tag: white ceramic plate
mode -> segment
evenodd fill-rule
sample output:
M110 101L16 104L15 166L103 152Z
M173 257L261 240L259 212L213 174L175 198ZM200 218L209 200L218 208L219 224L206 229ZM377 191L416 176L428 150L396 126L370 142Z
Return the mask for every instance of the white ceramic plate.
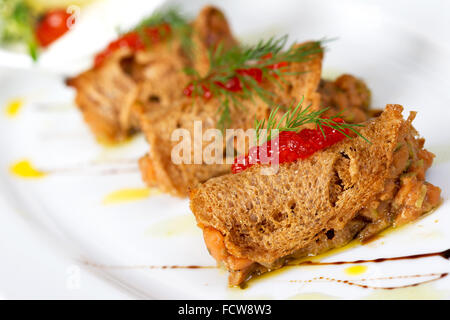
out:
M0 72L0 105L5 106L0 115L0 190L18 210L28 217L31 223L40 225L78 258L74 263L105 275L131 290L141 298L274 298L450 298L450 276L431 281L450 271L450 262L440 257L377 263L364 263L350 269L353 265L293 267L252 282L245 290L227 288L227 273L217 268L177 269L150 268L161 266L215 266L214 260L208 254L188 206L188 201L146 191L135 162L148 148L143 138L139 137L124 145L113 148L101 146L96 143L73 105L73 92L65 87L62 77L31 71L2 68ZM355 246L325 257L322 261L350 260L400 256L450 249L450 207L448 200L450 185L450 98L449 93L450 49L397 23L377 7L349 2L286 1L265 3L246 1L245 6L237 1L227 1L224 8L236 33L243 39L249 40L278 33L289 33L292 39L302 40L326 37L339 39L329 43L324 72L330 76L346 72L362 77L372 89L374 107L380 107L388 103L401 103L407 111L416 109L419 113L414 125L427 140L426 147L437 155L435 164L429 171L427 180L442 188L443 204L431 214L410 225L389 233L365 246ZM11 166L24 159L41 171L49 172L44 177L24 179L10 173ZM110 194L125 189L136 189L131 195L142 198L127 202L113 202ZM25 102L15 115L8 114L8 103L18 98ZM422 285L390 290L379 288L398 287L425 281ZM201 3L194 2L190 10L195 12ZM337 280L348 281L357 285L345 284Z

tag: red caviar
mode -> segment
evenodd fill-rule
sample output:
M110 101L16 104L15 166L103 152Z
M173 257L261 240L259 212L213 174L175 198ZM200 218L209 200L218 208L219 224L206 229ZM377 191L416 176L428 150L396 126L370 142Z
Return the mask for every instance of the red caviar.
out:
M201 87L202 91L202 95L205 100L209 100L212 96L212 92L210 90L207 86L202 84ZM195 88L194 84L190 83L189 85L184 88L183 93L185 96L190 97L191 97L195 89Z
M250 147L248 154L236 157L231 169L233 174L239 173L256 164L278 164L295 161L298 159L306 159L315 152L330 146L342 140L347 136L333 128L326 126L322 126L325 136L325 138L320 128L312 129L304 129L298 132L290 131L283 131L274 139L259 146ZM337 123L345 123L341 118L335 118L332 120ZM342 131L348 135L350 132L347 128Z
M212 93L208 87L204 85L202 85L203 94L203 98L206 100L208 100L212 97Z
M191 97L194 90L194 84L191 83L189 84L184 88L183 93L185 96L190 97Z
M289 63L285 61L281 61L283 62L279 62L271 65L266 66L267 69L276 70L276 69L280 69L284 67L286 67L290 64Z
M215 84L229 91L234 92L238 92L242 90L242 87L241 82L237 76L231 78L225 83L221 83L223 82L216 81Z
M262 81L262 70L258 68L251 68L247 69L238 69L237 68L236 73L242 76L249 76L253 78L257 83L261 83Z
M170 25L166 24L163 24L155 27L147 27L142 30L142 33L135 31L130 32L123 35L117 39L113 41L103 50L96 55L94 59L94 66L97 67L103 63L105 59L111 55L112 53L121 48L128 48L134 51L145 50L147 42L151 44L156 44L171 33Z
M285 61L283 61L270 65L265 66L265 68L273 70L280 69L289 65L289 63ZM269 53L265 55L260 59L265 60L272 59L273 55L270 51Z
M273 54L274 53L270 52L261 57L261 60L265 60L270 59L273 57Z
M289 62L283 61L270 65L268 65L262 68L258 68L254 67L246 69L236 69L235 73L241 76L247 76L252 78L258 83L262 83L263 79L263 69L267 69L272 70L280 69L289 65ZM215 81L214 84L228 91L235 92L242 91L242 85L241 81L238 76L233 76L225 82ZM185 96L191 97L195 86L191 83L184 88L183 92ZM213 96L209 89L205 90L203 87L203 98L208 99ZM265 60L272 58L272 53L268 53L260 59ZM278 75L273 75L276 77Z
M35 30L36 37L38 41L40 46L46 47L66 33L69 29L69 18L72 16L64 10L62 9L60 10L53 10L46 13L38 23Z

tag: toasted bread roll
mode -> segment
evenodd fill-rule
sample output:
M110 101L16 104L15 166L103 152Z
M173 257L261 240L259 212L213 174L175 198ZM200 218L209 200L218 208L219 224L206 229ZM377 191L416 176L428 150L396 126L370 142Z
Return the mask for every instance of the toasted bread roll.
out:
M360 131L372 144L360 138L346 139L303 160L281 164L278 173L271 175L261 175L261 165L255 165L238 174L230 174L211 179L191 191L190 205L200 227L208 232L205 238L207 246L216 246L209 251L224 252L218 262L225 264L230 273L230 285L238 285L252 275L280 267L291 259L307 255L313 255L333 247L343 245L357 235L366 239L390 225L398 225L413 220L438 205L440 197L440 189L424 181L426 171L432 163L433 155L423 148L424 140L417 137L417 133L411 124L414 114L405 121L402 117L402 106L389 104L380 117L368 122ZM230 262L235 258L254 262L243 269L235 268ZM216 240L209 242L209 237Z
M118 51L97 70L92 69L66 81L67 85L74 87L77 91L75 102L83 114L84 119L88 124L96 137L100 140L108 142L111 141L120 141L126 138L130 132L131 128L126 121L121 120L121 114L129 111L136 98L138 90L137 86L132 77L125 73L120 62L130 56L130 52L125 49Z
M208 52L209 48L215 48L220 44L225 48L230 48L238 43L233 36L225 15L218 9L212 6L205 6L200 12L198 16L193 23L193 26L195 33L193 38L194 42L195 57L193 66L200 75L204 75L209 71L210 64Z
M193 66L204 69L209 63L206 51L222 42L226 48L236 44L225 17L218 9L208 6L202 10L192 24L191 41L193 45L192 52L185 52L182 42L187 40L171 37L165 41L151 45L147 50L134 52L126 48L122 48L108 57L104 63L77 76L67 80L67 84L77 90L76 103L94 134L101 140L108 142L117 142L127 138L129 134L140 129L139 115L144 113L148 113L153 110L168 109L179 99L183 97L183 89L189 82L189 77L183 72L184 68Z
M230 164L206 164L203 160L202 164L173 164L171 157L172 150L180 142L171 140L172 133L179 128L186 129L194 140L194 121L201 121L203 132L211 128L217 128L221 99L214 97L209 100L186 98L175 107L166 112L148 114L141 117L142 128L150 145L150 152L140 161L140 165L143 177L147 184L151 186L158 186L162 191L183 197L188 195L188 188L216 176L222 175L230 170ZM280 105L289 106L298 101L299 97L304 97L304 105L312 103L312 108L318 109L320 100L320 96L316 91L320 81L322 58L322 53L312 54L308 61L301 63L291 63L287 71L290 75L286 75L280 85L267 81L262 83L262 87L268 91L275 93L275 102ZM227 128L233 128L246 130L253 127L255 118L262 119L269 115L271 108L255 94L253 99L240 101L241 106L234 106L231 102L230 113L231 122ZM310 42L303 44L306 48L319 44ZM211 142L204 141L202 148L206 148ZM225 150L227 141L224 140L223 146ZM192 151L191 159L195 158Z

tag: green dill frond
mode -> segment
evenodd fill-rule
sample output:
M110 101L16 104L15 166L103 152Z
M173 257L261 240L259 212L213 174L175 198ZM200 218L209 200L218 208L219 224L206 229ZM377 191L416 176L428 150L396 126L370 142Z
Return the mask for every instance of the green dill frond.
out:
M298 132L302 126L312 123L316 125L321 131L325 138L325 133L323 129L324 126L332 128L343 134L347 137L352 138L344 131L347 129L351 131L369 143L372 143L355 129L356 128L365 126L361 124L354 124L340 123L336 122L332 119L323 118L322 115L330 108L326 108L316 111L311 111L311 104L304 108L303 109L304 96L302 98L295 108L291 108L285 113L281 117L277 122L276 116L280 109L280 106L275 107L271 112L267 120L255 120L256 139L258 143L263 143L276 137L271 136L273 130L277 130L277 132L290 131ZM266 138L264 141L260 141L262 130L267 130Z
M21 42L27 45L29 53L33 60L36 61L38 53L38 47L34 32L34 25L37 19L36 15L24 1L12 0L0 0L0 42L6 44L18 42Z
M221 71L225 73L231 73L237 69L248 67L251 62L256 62L265 56L271 54L275 56L283 49L287 42L288 36L285 35L277 39L273 37L267 40L260 40L256 45L250 46L235 46L224 52L222 43L219 45L216 50L210 48L210 72L214 72ZM260 66L273 64L273 62L270 63L262 64ZM277 60L276 58L274 59L266 59L272 61Z
M237 70L242 70L256 68L261 71L261 76L265 82L271 82L280 87L287 82L284 76L299 74L300 73L284 73L285 67L276 68L270 67L282 63L294 63L305 62L311 59L317 54L322 52L323 50L321 41L310 42L298 45L292 45L286 50L284 50L288 39L287 35L277 38L271 38L267 40L262 40L251 46L235 46L225 51L223 44L221 43L215 48L211 48L208 53L210 64L210 68L207 75L200 77L191 70L186 70L188 75L194 76L192 83L194 86L194 91L199 96L201 96L205 87L213 93L221 102L221 106L218 111L221 125L230 125L223 119L231 119L230 115L225 113L229 113L231 107L236 107L235 101L239 101L252 99L256 95L268 105L274 105L274 93L266 89L252 77L240 74ZM239 90L231 90L224 88L223 84L233 78L237 78L242 86ZM230 102L233 102L233 106L230 106Z

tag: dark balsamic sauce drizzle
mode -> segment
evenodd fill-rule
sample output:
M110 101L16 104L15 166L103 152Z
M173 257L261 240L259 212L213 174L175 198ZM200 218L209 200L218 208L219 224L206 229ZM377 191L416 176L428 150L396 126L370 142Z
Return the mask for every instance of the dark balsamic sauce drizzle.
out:
M216 269L219 267L215 266L210 266L188 265L163 265L159 266L153 265L137 265L129 266L109 265L105 265L95 264L87 261L83 261L83 264L89 267L92 267L100 269L110 269L121 270L144 269L159 269L163 270L168 269Z
M446 251L428 253L411 255L405 256L394 257L384 258L371 259L367 260L343 261L325 262L303 261L298 263L292 262L287 264L287 266L313 265L337 265L350 264L373 263L381 263L387 261L409 260L425 258L439 256L445 259L450 260L450 249L444 250Z
M325 277L318 277L307 280L291 280L290 282L294 283L298 282L309 283L317 281L326 281L355 286L366 289L377 289L390 290L404 288L413 287L439 280L448 276L448 273L431 273L427 274L409 275L369 279L358 279L362 282L373 280L387 280L413 278L435 277L433 279L407 284L402 286L382 287L372 286L348 280L337 279ZM355 264L368 263L381 263L387 261L409 260L426 258L439 256L450 261L450 249L442 251L436 252L395 257L348 261L320 262L309 261L297 262L299 263L291 262L285 266L318 265L316 266L333 265ZM173 269L214 269L218 268L217 266L181 265L160 265L162 266L150 265L120 266L95 264L87 261L82 261L86 266L103 269L127 270L140 269L158 269L162 270Z
M353 280L352 281L346 280L337 279L325 277L318 277L308 280L290 280L290 282L296 283L300 282L305 283L309 283L319 281L326 281L355 286L366 289L372 289L391 290L418 286L424 284L436 281L445 277L448 276L448 273L431 273L429 274L423 274L403 276L396 276L379 278L367 279L359 279L360 282L375 280L385 280L402 279L413 278L434 277L433 279L417 282L400 286L384 287L380 286L372 286L359 283Z

